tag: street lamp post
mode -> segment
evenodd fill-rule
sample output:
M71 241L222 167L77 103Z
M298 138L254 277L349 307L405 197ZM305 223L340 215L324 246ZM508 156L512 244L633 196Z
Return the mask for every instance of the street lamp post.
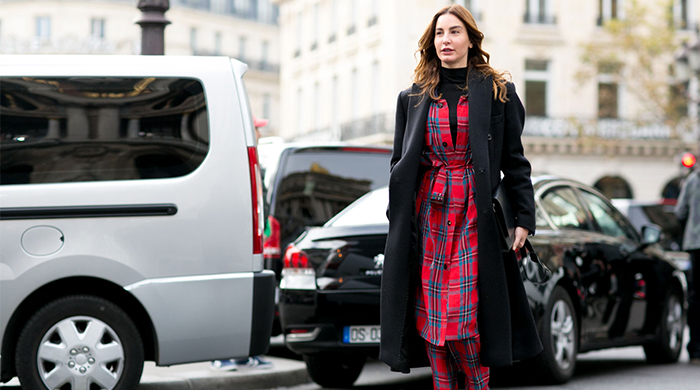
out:
M142 29L141 48L141 54L146 55L164 55L164 30L167 25L171 23L168 19L166 19L164 14L170 8L169 0L139 0L137 7L142 13L141 16L135 23L140 25Z

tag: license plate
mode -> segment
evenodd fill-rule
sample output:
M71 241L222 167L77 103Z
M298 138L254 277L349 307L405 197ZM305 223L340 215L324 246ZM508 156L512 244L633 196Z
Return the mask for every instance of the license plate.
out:
M377 326L348 326L344 327L343 332L343 343L379 343L381 336L380 330L380 326L376 325Z

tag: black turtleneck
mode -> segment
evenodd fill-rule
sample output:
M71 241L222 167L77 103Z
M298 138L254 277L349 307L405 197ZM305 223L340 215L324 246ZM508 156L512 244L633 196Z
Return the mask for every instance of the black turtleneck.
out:
M457 126L457 107L461 96L466 94L463 88L466 87L467 79L467 68L455 68L453 69L441 67L440 70L440 81L438 85L438 94L443 96L441 97L446 100L449 108L449 120L453 146L456 142Z

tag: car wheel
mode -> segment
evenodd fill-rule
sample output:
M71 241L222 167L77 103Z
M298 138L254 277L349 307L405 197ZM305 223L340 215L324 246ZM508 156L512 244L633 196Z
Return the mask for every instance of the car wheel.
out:
M332 388L336 388L351 387L359 376L366 361L366 356L362 355L346 354L314 354L310 355L302 355L306 364L308 373L313 381L323 387Z
M572 376L576 366L578 347L578 321L572 301L569 295L563 287L557 286L552 292L541 323L541 337L544 350L534 361L542 374L542 378L545 382L559 384L568 381Z
M92 296L68 296L49 303L36 312L30 319L22 331L18 340L16 352L16 371L23 388L34 389L90 390L94 388L113 390L121 390L134 389L138 384L143 370L144 352L140 335L135 325L124 311L114 304L104 299Z
M680 295L677 291L671 289L668 293L664 302L661 319L657 331L656 341L644 345L644 349L647 362L656 364L673 363L678 361L681 351L683 343L683 332L685 325L685 316Z

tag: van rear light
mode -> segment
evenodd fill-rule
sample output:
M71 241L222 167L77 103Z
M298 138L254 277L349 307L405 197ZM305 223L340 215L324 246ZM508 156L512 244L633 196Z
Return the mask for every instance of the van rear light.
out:
M263 246L263 255L265 259L271 259L278 258L281 254L281 226L278 220L272 216L268 216L267 220L269 229L269 235L265 238Z
M291 244L285 252L284 261L284 268L310 268L310 264L309 262L308 255L297 247Z
M258 157L256 147L248 147L248 153L250 173L252 199L253 219L253 254L263 254L263 233L264 227L263 204L263 197L262 182Z

